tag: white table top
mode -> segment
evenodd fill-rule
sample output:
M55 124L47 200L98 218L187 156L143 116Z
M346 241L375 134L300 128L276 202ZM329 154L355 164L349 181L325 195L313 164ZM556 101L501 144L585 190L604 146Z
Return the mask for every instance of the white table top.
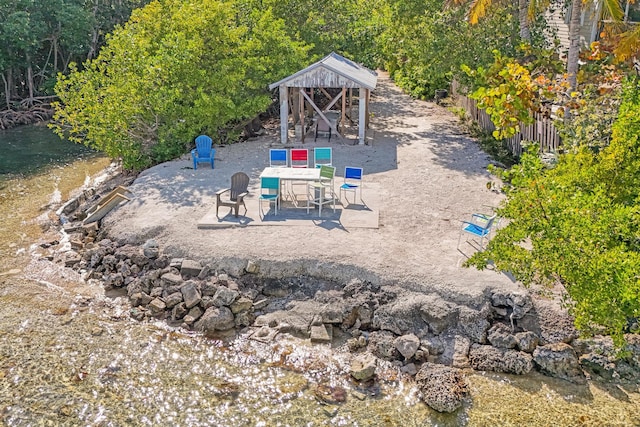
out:
M266 167L259 177L276 177L282 180L300 180L317 181L320 177L320 168L300 168Z

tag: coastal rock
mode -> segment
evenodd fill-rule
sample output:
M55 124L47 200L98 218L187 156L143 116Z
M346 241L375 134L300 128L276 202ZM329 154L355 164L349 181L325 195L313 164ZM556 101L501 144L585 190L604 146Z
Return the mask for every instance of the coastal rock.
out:
M427 324L420 318L420 309L421 303L420 298L408 298L396 300L381 306L374 311L373 318L372 327L378 329L389 331L397 335L401 335L411 333L418 335L425 333L427 329Z
M533 367L532 357L530 354L514 350L502 349L486 345L473 344L470 349L469 354L469 361L472 368L476 370L508 373L522 375L530 372Z
M376 368L377 361L376 357L370 354L364 354L353 358L351 362L350 369L350 375L357 380L361 381L365 381L369 379L374 377Z
M405 359L409 359L413 357L418 349L420 345L420 341L418 337L412 334L408 334L399 337L395 339L394 343L395 347Z
M535 300L533 304L533 309L525 316L517 321L517 325L525 330L533 332L539 337L541 345L561 342L566 343L570 343L579 336L574 324L573 319L565 312L550 302L539 300Z
M245 297L240 297L232 303L230 304L230 308L233 314L236 314L242 312L247 311L252 308L254 302L250 299Z
M227 331L235 326L234 318L231 310L227 307L209 307L199 320L195 324L195 330L201 331L206 335L210 335L218 331Z
M511 349L516 348L517 344L517 340L515 336L511 332L511 328L505 325L500 323L495 323L489 330L487 336L487 340L495 347L506 349Z
M175 321L181 319L186 315L188 311L183 301L175 306L173 308L171 312L171 319Z
M469 394L469 388L460 370L454 368L428 363L424 363L415 378L421 392L422 400L433 409L437 411L450 413L455 411L462 406L464 399Z
M589 373L592 378L598 377L608 381L619 381L630 382L636 384L640 381L640 336L636 334L626 334L625 337L626 344L624 350L626 353L624 357L618 357L618 350L614 345L611 337L600 336L587 339L579 339L574 341L573 347L579 355L579 361L582 368Z
M395 335L387 331L374 331L369 336L368 348L370 352L381 359L389 361L398 359L400 355L395 346Z
M430 331L437 335L440 334L457 323L459 308L437 296L426 296L420 307L420 316L429 327Z
M251 274L255 274L259 273L259 264L256 262L252 260L248 260L245 269L246 272Z
M161 276L162 284L162 285L167 287L172 286L177 286L181 285L184 281L180 275L179 274L171 273L166 273Z
M167 308L171 309L175 306L183 301L183 297L181 292L175 292L171 294L164 298L163 298Z
M530 294L523 292L510 292L502 290L495 290L491 297L491 302L494 307L501 308L506 308L510 320L520 319L526 315L533 307L533 303Z
M468 357L471 344L470 339L464 336L456 335L454 338L453 351L452 362L452 366L458 368L465 368L469 366L469 361Z
M213 297L213 304L219 307L224 306L230 306L239 296L239 292L228 288L224 286L220 286L217 290Z
M198 319L202 316L204 312L203 311L199 306L194 306L196 307L191 308L188 313L184 316L183 320L187 325L191 325Z
M536 334L530 331L527 331L514 334L517 342L517 348L521 351L527 352L528 353L532 353L538 345L539 340Z
M180 287L180 291L183 297L185 304L186 308L190 309L200 303L201 299L202 298L196 282L192 281L187 281Z
M143 254L146 258L150 259L154 259L158 258L159 254L159 245L156 240L150 239L148 240L147 240L143 246Z
M166 307L165 303L160 299L156 298L150 302L148 306L150 313L154 316L158 317L164 314Z
M209 281L202 283L201 288L201 292L202 296L214 296L220 286L220 285L217 281Z
M311 342L316 343L329 343L332 341L333 331L333 327L330 325L319 324L321 325L312 325L310 329L310 338Z
M488 305L486 305L480 310L475 310L462 305L458 309L458 316L457 329L459 334L469 337L470 340L475 343L486 343L487 332L491 325L488 320L490 312Z
M196 277L201 273L202 267L200 263L196 261L188 259L184 259L180 266L180 272L182 276L189 277Z
M533 354L533 358L543 374L562 379L579 384L584 384L586 381L585 375L580 367L578 358L574 349L566 343L555 343L537 347Z

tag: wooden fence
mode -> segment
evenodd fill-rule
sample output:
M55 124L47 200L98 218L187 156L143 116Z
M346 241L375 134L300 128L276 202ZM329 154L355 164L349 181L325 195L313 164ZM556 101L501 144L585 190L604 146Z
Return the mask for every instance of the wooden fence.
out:
M553 120L537 113L534 116L534 123L528 125L520 122L520 131L512 137L504 140L507 145L513 154L517 156L521 155L523 150L522 145L522 141L530 141L537 142L540 146L542 152L556 152L561 144L561 140L556 128L553 124ZM496 129L488 114L477 106L477 101L463 95L457 93L455 82L452 86L453 92L457 105L465 110L472 120L473 120L485 131L491 132Z

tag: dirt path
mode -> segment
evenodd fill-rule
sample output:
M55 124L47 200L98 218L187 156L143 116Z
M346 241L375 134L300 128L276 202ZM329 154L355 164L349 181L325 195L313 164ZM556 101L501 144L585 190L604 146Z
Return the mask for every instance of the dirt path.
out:
M517 286L504 275L460 267L466 257L456 249L461 220L468 218L472 212L487 211L487 206L496 206L503 197L485 188L490 178L486 170L489 159L459 126L456 116L437 104L412 99L400 91L385 74L381 74L371 104L374 137L371 145L363 146L330 143L334 148L335 165L339 171L346 164L364 167L365 182L377 182L381 193L379 229L351 229L324 227L310 221L308 227L256 227L198 230L196 224L215 204L215 191L227 186L232 173L241 170L249 174L254 186L261 170L267 165L268 147L277 143L277 129L256 140L217 148L215 171L204 167L193 171L187 158L159 165L142 173L130 188L137 197L110 214L104 222L111 236L138 244L153 237L170 256L186 256L206 262L230 273L238 273L246 264L247 259L259 260L261 272L273 277L310 273L340 280L356 277L387 283L397 283L416 290L432 291L460 300L479 297L489 288L500 287L513 289ZM474 251L468 244L462 247L467 256Z

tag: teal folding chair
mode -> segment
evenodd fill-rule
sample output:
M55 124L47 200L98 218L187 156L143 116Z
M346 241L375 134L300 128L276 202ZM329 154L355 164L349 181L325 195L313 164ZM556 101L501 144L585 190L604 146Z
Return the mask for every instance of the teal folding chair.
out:
M261 193L259 197L259 201L260 211L261 218L264 218L264 213L262 209L263 201L267 201L270 207L272 202L274 204L275 214L276 216L278 212L278 207L280 195L280 179L276 177L261 177Z
M319 147L314 149L314 164L316 168L320 167L322 165L328 166L332 166L332 148L328 147Z

